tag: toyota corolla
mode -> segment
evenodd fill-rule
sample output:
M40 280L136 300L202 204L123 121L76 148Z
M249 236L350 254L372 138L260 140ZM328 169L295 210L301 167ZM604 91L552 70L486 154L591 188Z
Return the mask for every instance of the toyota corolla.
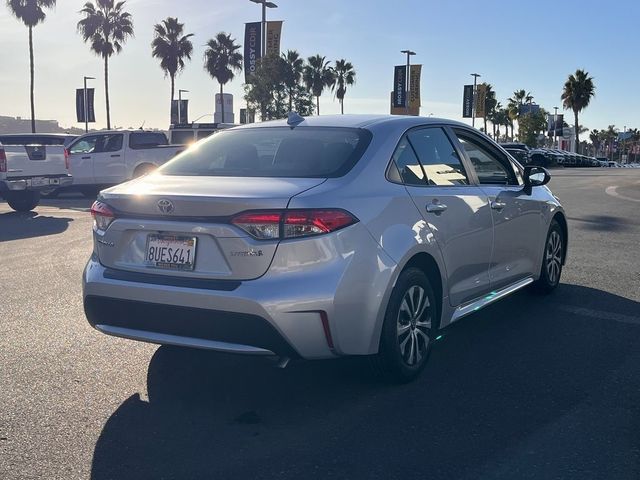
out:
M303 118L291 113L289 119L224 130L192 147L153 173L102 192L92 207L94 248L83 275L84 307L90 324L103 333L142 341L281 358L323 359L352 355L367 355L392 379L405 382L416 377L425 365L440 329L528 285L542 292L551 292L559 283L567 251L567 223L562 207L546 185L550 177L544 167L523 167L491 139L462 123L432 118L393 116L327 116Z

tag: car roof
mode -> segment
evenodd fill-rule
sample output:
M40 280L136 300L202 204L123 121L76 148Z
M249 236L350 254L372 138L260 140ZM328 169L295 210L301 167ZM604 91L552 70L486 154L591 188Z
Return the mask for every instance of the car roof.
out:
M374 125L379 126L387 124L409 128L420 125L440 125L445 124L453 126L469 127L468 125L453 120L431 117L408 116L402 115L378 115L356 114L346 114L344 115L326 115L303 117L303 121L297 124L295 127L333 127L356 128L368 128ZM233 128L236 129L257 128L280 127L292 127L287 123L287 119L281 119L257 123L247 124Z
M77 134L59 133L25 133L19 134L13 133L11 134L0 134L0 137L4 137L8 138L17 137L31 136L36 137L63 138L72 136L77 137Z

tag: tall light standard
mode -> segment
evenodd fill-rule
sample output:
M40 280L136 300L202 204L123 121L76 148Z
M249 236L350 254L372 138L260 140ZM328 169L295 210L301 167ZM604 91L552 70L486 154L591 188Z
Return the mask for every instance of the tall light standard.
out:
M477 83L477 78L482 76L481 75L476 73L469 74L474 77L473 91L472 110L472 125L474 128L475 124L476 109Z
M83 93L84 103L84 109L85 129L85 133L88 133L88 105L87 84L87 80L92 80L96 78L92 77L85 76L83 77L84 85Z
M407 58L406 75L405 79L406 83L405 104L405 110L407 115L409 115L409 100L410 84L409 86L410 78L410 57L417 54L410 50L404 50L400 53L406 54Z
M264 0L249 0L255 3L262 5L262 31L261 35L262 37L261 54L261 58L264 58L266 55L266 8L277 8L276 4L270 1Z
M554 106L554 135L553 133L554 142L553 149L558 148L557 143L557 112L559 108L560 107Z
M621 158L621 164L623 159L625 164L627 161L624 157L625 153L626 141L626 125L625 125L623 130Z
M178 89L178 106L177 110L178 118L178 124L180 125L182 122L181 108L182 102L181 104L182 96L182 92L187 93L190 91L182 89Z

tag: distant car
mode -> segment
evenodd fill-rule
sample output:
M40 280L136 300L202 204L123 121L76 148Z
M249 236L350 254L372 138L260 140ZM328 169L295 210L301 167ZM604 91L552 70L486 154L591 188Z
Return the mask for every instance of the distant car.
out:
M6 146L25 145L61 145L66 147L78 137L78 135L62 134L52 134L29 133L25 134L6 134L0 135L0 143Z
M545 185L551 177L543 167L522 167L491 139L462 123L434 118L348 115L303 117L291 114L290 119L238 127L215 134L148 175L101 192L92 207L94 248L83 274L84 307L89 323L103 333L142 341L254 355L278 355L285 364L288 358L322 359L351 355L373 355L374 363L396 381L410 381L423 370L440 329L528 285L549 293L558 285L567 249L567 222L562 206Z
M509 153L522 165L528 165L531 160L530 149L525 143L519 143L512 142L508 143L503 143L499 145L503 148Z
M201 140L219 131L237 126L236 124L222 123L194 123L190 124L183 124L171 125L169 131L169 143L173 145L189 145Z

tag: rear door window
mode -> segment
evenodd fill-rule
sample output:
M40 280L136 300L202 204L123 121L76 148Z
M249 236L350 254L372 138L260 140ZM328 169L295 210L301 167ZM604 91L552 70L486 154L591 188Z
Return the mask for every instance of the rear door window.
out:
M438 186L467 185L469 184L468 178L463 165L456 151L451 142L445 133L441 128L420 128L411 130L407 135L409 140L417 155L424 170L428 184Z
M101 140L99 143L99 152L116 152L121 150L123 145L123 134L107 134L101 136Z
M161 167L160 172L171 175L234 176L265 177L291 177L314 178L342 176L350 170L363 154L370 141L371 135L367 130L348 128L316 127L263 127L221 131L200 142L197 147L191 148Z

